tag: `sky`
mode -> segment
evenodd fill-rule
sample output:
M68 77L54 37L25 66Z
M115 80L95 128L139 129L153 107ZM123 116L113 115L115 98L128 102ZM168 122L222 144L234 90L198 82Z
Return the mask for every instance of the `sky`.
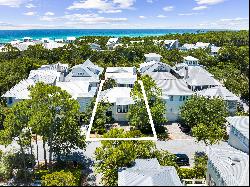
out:
M0 0L0 30L11 29L53 29L60 28L99 29L238 29L249 29L249 0Z

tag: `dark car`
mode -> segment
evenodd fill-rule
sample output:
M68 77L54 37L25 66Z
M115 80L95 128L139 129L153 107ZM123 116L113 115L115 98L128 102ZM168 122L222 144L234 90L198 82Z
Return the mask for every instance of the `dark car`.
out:
M176 154L174 155L178 158L176 158L176 162L178 166L189 166L190 164L189 163L189 159L187 155L185 154Z
M185 125L180 125L180 128L182 132L186 133L190 133L191 129L189 126Z

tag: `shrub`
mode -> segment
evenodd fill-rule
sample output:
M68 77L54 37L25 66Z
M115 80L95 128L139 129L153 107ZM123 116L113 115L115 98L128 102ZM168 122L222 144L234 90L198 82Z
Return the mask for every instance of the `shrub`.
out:
M194 173L196 173L195 169L191 168L179 168L178 170L178 174L181 180L182 179L191 179L196 178L196 174Z
M74 176L71 172L67 172L63 170L59 172L54 172L50 174L45 174L47 175L42 176L42 185L45 186L77 186L76 182L76 178Z

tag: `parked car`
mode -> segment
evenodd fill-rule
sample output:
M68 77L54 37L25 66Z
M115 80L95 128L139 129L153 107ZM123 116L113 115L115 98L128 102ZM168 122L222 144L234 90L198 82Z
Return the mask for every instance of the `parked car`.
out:
M191 130L191 128L189 126L185 125L181 124L183 125L180 125L180 127L181 131L185 133L189 133Z
M174 155L178 158L176 158L176 162L178 166L189 166L190 164L189 163L189 159L187 155L185 154L176 154Z

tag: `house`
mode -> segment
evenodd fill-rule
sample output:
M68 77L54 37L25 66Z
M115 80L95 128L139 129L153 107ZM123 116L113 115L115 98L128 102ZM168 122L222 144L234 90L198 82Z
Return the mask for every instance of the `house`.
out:
M208 156L207 175L207 184L210 186L249 186L249 116L237 116L233 117L228 117L227 121L230 126L229 137L228 143L226 144L215 145L208 147L206 151Z
M16 103L20 101L25 100L30 98L29 95L30 93L28 89L30 86L34 86L36 84L34 80L32 79L24 79L17 84L4 94L0 97L6 98L7 102L7 106L9 107L13 106Z
M197 42L195 45L196 48L207 49L207 48L211 48L212 44L209 43Z
M189 66L199 66L199 59L196 58L191 56L186 56L188 57L184 57L184 62L183 63L187 64Z
M66 43L73 43L76 39L76 37L67 37L66 39Z
M222 84L214 78L214 76L203 68L202 66L190 66L184 65L181 67L175 67L176 73L178 73L180 77L182 77L187 83L190 89L194 91L198 91L209 88L217 86L221 86Z
M64 43L64 40L62 39L55 39L54 41L58 43Z
M25 39L23 40L27 42L23 42L17 43L19 42L13 42L15 43L11 44L12 46L17 48L21 51L27 50L29 46L33 46L37 44L36 43L27 39Z
M40 40L44 43L48 43L52 41L53 40L51 40L48 38L43 38Z
M89 43L91 50L100 51L101 50L101 46L100 45L95 43L91 43L90 45Z
M171 78L173 79L169 79L155 80L155 81L158 87L161 88L162 92L162 98L166 106L166 117L168 120L169 121L178 121L179 119L181 105L182 107L188 99L193 95L193 91L189 89L187 83L182 79L177 79Z
M211 55L213 56L217 56L219 52L219 51L221 48L222 47L217 47L213 45L211 47Z
M151 72L149 73L154 72L170 72L172 68L168 64L160 62L161 61L151 61L147 62L140 64L139 72L142 74L145 74Z
M178 49L179 47L179 41L177 40L165 40L164 43L164 47L169 50Z
M30 37L24 37L23 40L23 42L33 42L33 39Z
M162 57L161 55L154 53L148 53L150 54L146 54L144 55L146 59L145 62L152 62L150 61L160 62Z
M44 48L51 50L57 48L66 46L65 45L65 43L63 43L52 41L47 42L43 43Z
M118 172L118 186L183 186L177 173L176 169L172 166L161 166L156 158L154 159L136 159L134 164L135 165L129 168L120 168Z
M107 43L106 45L109 50L113 50L115 45L118 44L119 44L120 40L119 38L110 38Z
M132 88L137 80L137 76L136 69L135 67L107 67L105 74L105 80L110 79L114 79L117 83L119 88L120 87L128 87Z
M237 111L237 102L240 101L240 98L235 95L224 87L222 86L216 86L214 87L208 88L197 92L198 95L211 98L218 97L224 100L228 109L228 112L232 115L234 115Z
M94 64L93 64L88 58L83 64L77 65L73 67L72 68L71 72L65 77L65 81L67 82L78 81L90 81L92 86L94 87L98 87L100 80L100 76L102 73L104 69Z
M196 48L195 44L184 44L183 46L179 48L181 51L190 51L188 50L196 49Z
M233 147L248 154L249 154L249 116L236 116L232 117L228 117L227 120L230 126L229 138L228 143Z
M250 156L245 153L233 148L228 145L224 145L222 146L218 146L216 147L210 146L207 151L208 158L207 173L207 184L210 186L249 186L249 157Z
M96 95L97 91L97 87L92 87L90 82L88 81L75 81L71 82L58 82L57 81L56 86L59 87L69 93L72 97L74 99L78 101L80 106L80 110L81 112L85 111L87 107L90 103L93 97Z
M134 101L130 94L131 92L131 88L127 87L115 87L110 89L102 91L100 95L100 97L98 101L99 103L102 99L105 102L111 103L112 105L112 106L108 112L108 115L112 116L112 118L119 122L124 122L128 121L128 116L127 116L129 109L130 105L134 104Z

